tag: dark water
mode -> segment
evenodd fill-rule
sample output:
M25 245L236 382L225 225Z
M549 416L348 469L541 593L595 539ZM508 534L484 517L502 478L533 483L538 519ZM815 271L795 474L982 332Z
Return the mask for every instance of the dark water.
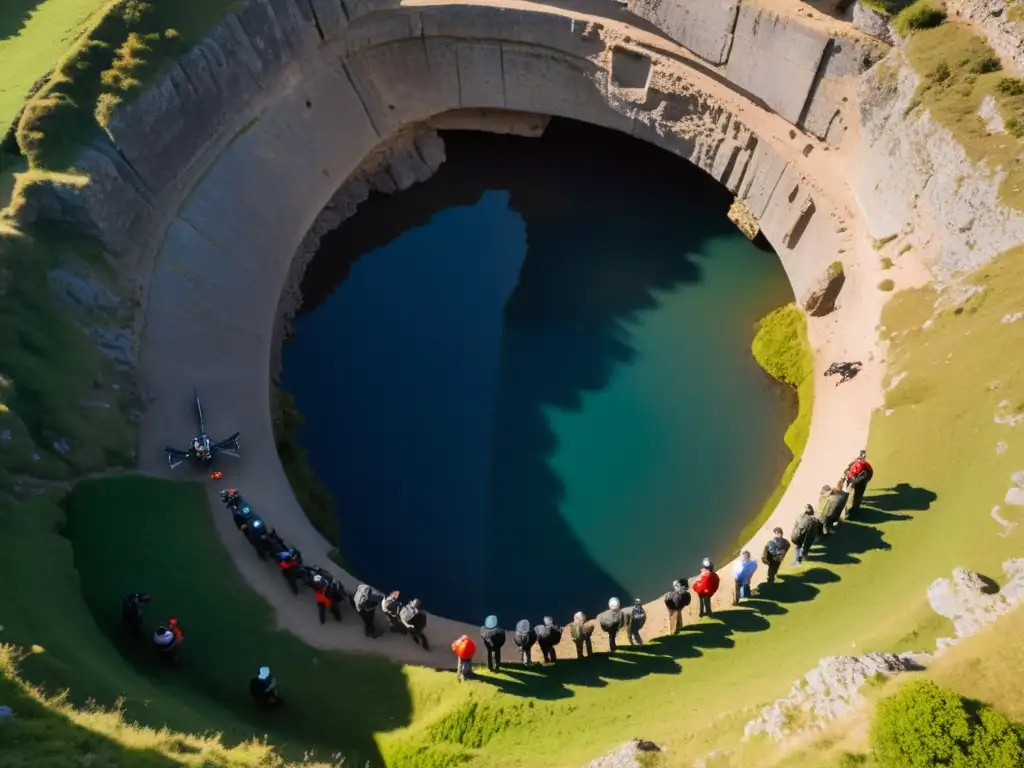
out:
M432 611L475 622L494 611L505 625L549 613L566 622L575 610L597 613L610 596L652 598L676 577L697 571L701 557L730 555L739 531L769 495L787 459L781 436L794 414L794 398L771 383L748 351L756 319L793 297L776 256L749 243L726 218L730 195L688 163L628 137L568 122L554 122L541 140L462 133L447 134L448 161L430 181L392 197L373 197L351 221L326 237L304 281L306 304L284 353L283 382L309 421L298 436L311 453L312 467L336 497L345 557L353 571L379 587L419 596Z

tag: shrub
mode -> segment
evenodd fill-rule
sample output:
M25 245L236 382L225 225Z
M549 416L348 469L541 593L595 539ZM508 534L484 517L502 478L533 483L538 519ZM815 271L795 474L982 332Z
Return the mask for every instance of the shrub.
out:
M943 688L928 680L917 680L906 685L896 694L880 702L871 727L870 739L875 758L881 768L931 768L935 766L1005 768L1020 767L1024 754L1020 732L1001 715L987 708L972 714L963 698L953 691Z
M936 27L942 24L946 19L945 11L931 4L930 0L919 0L898 13L893 20L893 26L896 32L902 36L907 37L912 31Z
M999 71L1003 68L1001 62L997 57L991 56L987 56L970 63L969 70L977 74L984 74Z
M886 270L891 269L894 265L893 260L889 257L883 257L881 260L881 269Z
M1000 79L996 87L1001 94L1009 96L1015 96L1024 94L1024 78L1005 77Z
M950 78L951 74L950 68L947 62L941 61L935 68L930 75L930 77L934 82L941 83L946 81Z
M1024 122L1016 118L1011 118L1004 123L1005 131L1016 138L1020 138L1024 137Z
M895 285L893 280L888 278L881 281L877 286L878 289L882 291L888 292L894 289Z

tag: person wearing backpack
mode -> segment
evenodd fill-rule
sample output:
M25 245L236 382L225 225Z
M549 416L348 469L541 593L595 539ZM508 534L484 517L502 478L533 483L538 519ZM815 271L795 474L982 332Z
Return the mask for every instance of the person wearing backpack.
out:
M849 493L843 489L843 479L835 486L823 486L820 501L819 521L822 535L826 536L834 533L845 510L846 504L849 498Z
M762 553L761 560L767 567L767 576L766 583L770 585L774 583L777 573L781 566L790 547L789 541L785 539L781 528L776 527L773 531L774 538L767 542Z
M720 586L720 579L714 570L713 563L709 558L705 558L702 563L701 573L693 584L693 590L698 595L699 605L699 618L712 615L711 599Z
M640 598L636 598L633 605L628 612L628 618L626 622L627 635L630 645L643 645L643 641L640 632L645 625L647 619L647 615Z
M802 563L818 535L820 525L812 506L808 504L801 515L796 521L790 538L795 548L795 563L798 565Z
M859 511L861 502L867 486L873 477L873 468L867 460L866 450L862 450L856 459L849 464L845 473L845 482L847 489L852 489L852 500L848 514L849 517Z
M516 625L513 641L520 650L522 664L528 666L532 664L531 653L533 647L537 641L537 636L527 619L521 619Z
M363 622L366 637L374 638L378 635L375 624L375 613L377 605L383 600L383 596L365 584L359 584L353 596L353 606Z
M750 582L757 568L757 563L751 559L750 551L743 551L739 560L735 563L733 571L735 588L734 593L733 605L738 605L741 599L751 597L751 587Z
M388 621L390 631L394 632L405 633L405 628L401 621L400 616L401 605L399 591L394 591L381 600L381 609Z
M534 629L537 639L537 643L541 650L544 664L554 664L557 660L556 652L555 648L561 640L562 634L562 628L554 624L552 617L545 616L541 625L539 625Z
M676 634L682 629L683 623L682 611L691 603L691 597L689 593L687 579L677 579L672 582L672 588L662 597L668 613L668 630L670 634Z
M480 634L487 652L487 659L488 669L496 672L500 670L501 660L501 650L506 639L505 630L499 627L497 616L490 615L485 618L484 624L481 628Z
M426 651L430 651L428 642L423 632L427 622L427 616L421 609L421 602L417 597L402 608L399 614L401 622L412 639Z
M460 683L473 677L472 668L472 661L476 652L476 647L474 641L466 635L463 634L453 642L451 647L457 658L457 678Z
M584 612L578 612L574 615L570 630L571 638L576 648L577 658L582 659L593 655L593 650L591 638L593 631L592 625L588 624Z
M618 598L613 597L608 600L608 609L598 615L597 620L599 625L608 636L609 646L609 652L613 654L616 650L616 637L623 624L623 619L620 607L620 602Z

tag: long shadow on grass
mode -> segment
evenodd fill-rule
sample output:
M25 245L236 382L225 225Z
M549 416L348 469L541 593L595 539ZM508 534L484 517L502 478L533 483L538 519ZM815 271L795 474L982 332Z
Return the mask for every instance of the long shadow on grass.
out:
M937 498L937 494L929 489L914 486L907 483L899 483L893 487L879 489L879 492L872 493L863 499L862 508L871 508L885 512L898 512L927 511ZM865 520L862 514L858 519Z
M23 28L36 8L42 4L43 0L3 0L0 4L0 41L15 37Z

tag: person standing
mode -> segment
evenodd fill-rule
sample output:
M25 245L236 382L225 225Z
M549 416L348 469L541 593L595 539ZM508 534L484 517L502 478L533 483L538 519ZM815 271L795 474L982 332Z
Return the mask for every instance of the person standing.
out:
M720 583L719 576L715 573L712 561L708 558L704 558L700 574L693 584L693 590L698 595L699 605L699 618L713 615L711 599L718 590Z
M281 572L293 593L297 595L299 583L302 579L303 570L301 554L298 549L288 548L276 553L275 560Z
M676 634L682 629L683 623L682 612L691 602L691 597L689 593L687 579L678 579L673 581L671 590L665 594L663 598L668 614L668 629L670 634Z
M399 615L401 622L412 639L426 651L430 651L428 642L424 632L427 622L427 614L421 610L421 602L419 598L415 598L402 608Z
M627 630L627 635L630 645L643 645L643 641L640 632L646 624L647 615L640 598L636 598L632 607L628 612L628 618L626 622Z
M257 675L250 682L250 694L258 706L266 708L272 708L283 704L283 700L280 695L276 681L269 667L264 666L259 668Z
M797 565L801 564L808 553L819 533L819 520L815 517L813 507L808 503L795 524L790 538L795 548L795 561Z
M582 612L578 612L574 615L570 630L571 637L575 646L578 659L588 658L593 655L592 640L593 627L587 623L586 615Z
M867 486L873 477L873 468L867 460L866 450L862 450L856 459L848 465L845 475L845 483L847 488L852 490L852 500L848 516L852 516L859 511L861 502Z
M609 652L613 654L616 650L616 637L623 624L623 619L621 611L621 605L618 598L613 597L608 600L608 609L597 616L597 620L602 629L608 635L609 647Z
M514 636L514 642L520 650L522 664L526 666L532 665L531 653L533 647L537 641L537 636L527 619L521 619L516 625Z
M126 627L132 630L140 630L143 620L144 606L151 600L150 595L143 592L134 592L127 595L122 602L122 620Z
M823 486L819 516L821 533L826 536L834 533L844 512L850 494L843 489L843 481L841 478L835 487Z
M734 594L733 605L738 605L741 599L751 597L751 587L750 582L757 568L757 563L752 559L749 551L743 551L739 560L735 563L733 571L734 581Z
M377 638L377 632L375 624L375 613L377 605L383 600L383 596L365 584L360 584L355 591L353 598L353 605L364 624L364 632L366 637Z
M466 635L463 634L453 642L451 647L457 658L457 679L462 682L472 677L472 661L476 651L476 647L474 641Z
M561 640L562 634L562 629L554 624L552 617L545 616L541 625L539 625L534 629L537 639L537 643L541 650L544 664L554 664L557 660L556 652L555 648Z
M400 592L396 590L392 592L381 600L381 609L388 621L389 631L403 633L405 632L405 628L401 621L400 616L401 607L400 598Z
M767 567L767 576L766 583L770 585L774 583L777 573L781 566L790 547L789 541L784 538L783 530L777 526L773 531L774 537L767 542L763 550L761 560Z
M488 615L480 631L481 638L486 648L488 669L496 672L500 670L501 662L501 650L506 639L505 630L500 628L497 617L493 615Z

